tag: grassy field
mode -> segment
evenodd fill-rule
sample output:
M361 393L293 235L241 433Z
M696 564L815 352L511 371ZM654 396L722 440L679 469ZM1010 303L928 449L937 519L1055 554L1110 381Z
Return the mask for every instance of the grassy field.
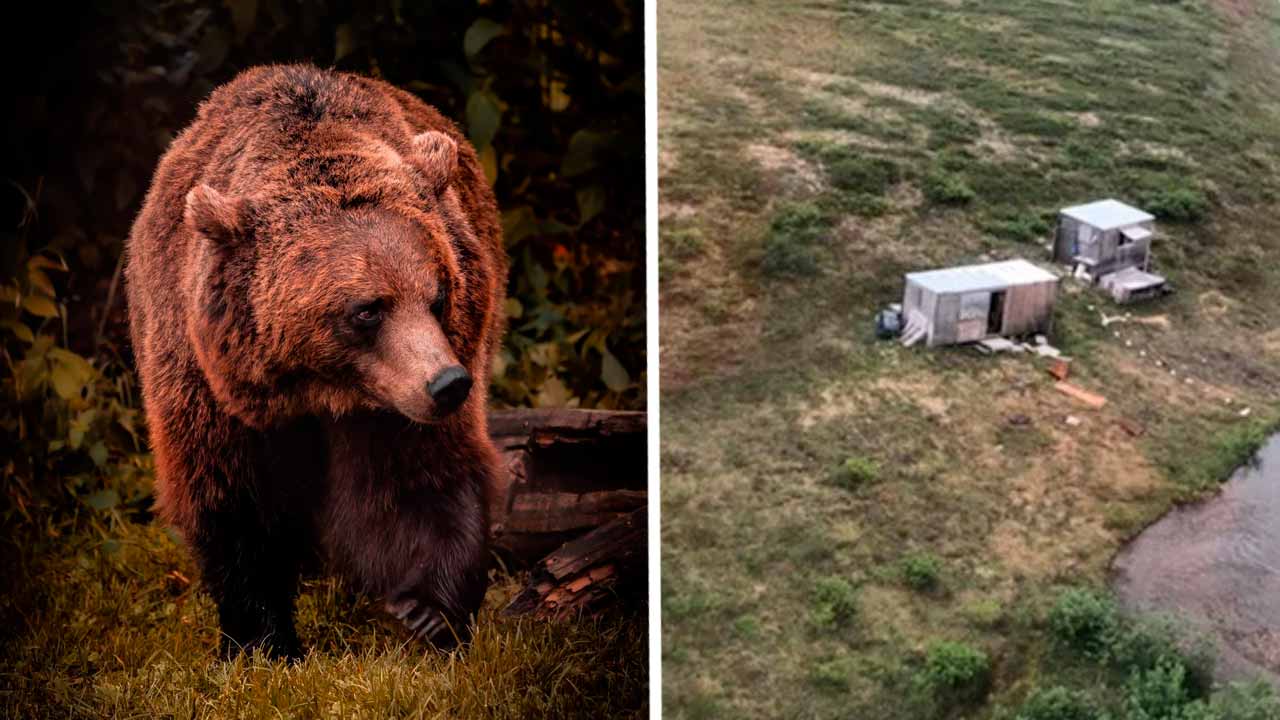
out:
M1163 2L912 0L885 2L671 0L659 3L664 695L669 717L1009 717L1040 691L1057 685L1125 718L1137 667L1055 645L1051 610L1071 587L1104 587L1108 565L1121 544L1174 504L1210 492L1280 420L1280 81L1280 9L1265 0ZM984 357L965 349L930 351L874 341L871 320L878 307L900 299L904 271L1020 255L1043 262L1057 209L1107 195L1141 205L1159 214L1156 265L1178 292L1105 327L1101 316L1123 314L1101 295L1064 280L1053 341L1074 359L1073 381L1111 399L1095 412L1056 392L1043 367L1025 356ZM948 694L946 671L980 665L969 695Z
M647 646L643 622L630 615L558 623L501 617L497 613L519 589L518 578L500 574L487 599L473 645L459 653L443 654L409 643L371 599L355 596L330 579L307 583L298 604L298 632L311 653L296 667L255 657L226 662L216 659L217 623L213 603L200 589L188 553L158 526L90 515L6 529L0 607L0 718L54 718L532 718L647 717Z

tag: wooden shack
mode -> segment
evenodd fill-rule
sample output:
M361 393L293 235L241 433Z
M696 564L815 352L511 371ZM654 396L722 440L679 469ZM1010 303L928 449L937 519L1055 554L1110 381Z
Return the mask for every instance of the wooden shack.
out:
M1164 278L1150 272L1151 242L1154 232L1154 216L1113 198L1061 209L1054 244L1055 261L1071 266L1075 275L1103 287L1119 302L1127 302L1162 292L1166 282Z
M1025 260L1004 261L906 274L903 305L904 327L902 342L908 345L924 340L928 347L978 341L995 336L1015 336L1050 331L1059 278L1053 274Z

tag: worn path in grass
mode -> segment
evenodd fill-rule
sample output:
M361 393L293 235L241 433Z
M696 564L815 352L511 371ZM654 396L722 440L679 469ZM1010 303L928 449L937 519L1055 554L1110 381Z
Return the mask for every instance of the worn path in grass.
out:
M1204 494L1249 453L1280 415L1280 212L1280 21L1264 2L1203 3L910 0L890 3L673 0L659 4L662 393L664 695L670 716L908 717L923 707L913 680L928 642L962 639L992 656L995 680L989 701L953 712L982 718L1046 683L1080 680L1050 654L1042 630L1045 606L1064 585L1103 583L1109 562L1123 542L1179 500ZM1122 312L1094 293L1065 280L1053 340L1074 358L1073 381L1111 399L1095 412L1054 391L1044 368L1027 357L980 357L968 350L905 349L871 339L874 310L900 298L903 271L1019 255L1043 261L1056 209L1106 195L1143 205L1160 213L1156 265L1179 289L1171 298L1131 309L1137 321L1102 324L1101 317ZM835 577L856 588L856 616L832 626L820 586ZM912 589L905 567L936 566L936 580Z
M551 622L502 618L497 613L520 588L518 580L501 574L487 597L475 639L465 651L445 655L404 641L402 633L377 610L377 602L350 594L333 581L308 581L298 604L298 631L310 654L296 667L255 657L228 662L217 660L217 610L198 586L188 553L159 527L98 518L7 529L3 573L7 587L0 600L0 717L157 718L297 717L302 718L544 718L647 717L647 647L643 620L629 614L574 622Z

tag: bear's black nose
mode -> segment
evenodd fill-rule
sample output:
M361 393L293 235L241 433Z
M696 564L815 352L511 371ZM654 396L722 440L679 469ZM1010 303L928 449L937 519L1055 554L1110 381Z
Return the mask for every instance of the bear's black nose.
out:
M466 399L472 386L472 378L463 367L455 365L447 368L440 372L427 386L428 393L434 401L437 415L446 415L457 409Z

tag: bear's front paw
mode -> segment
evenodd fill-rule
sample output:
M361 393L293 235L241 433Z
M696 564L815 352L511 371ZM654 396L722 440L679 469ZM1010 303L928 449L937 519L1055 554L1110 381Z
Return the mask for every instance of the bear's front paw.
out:
M386 603L385 610L402 622L414 638L426 641L436 648L447 651L470 640L470 628L467 623L448 616L442 611L428 603L410 598Z

